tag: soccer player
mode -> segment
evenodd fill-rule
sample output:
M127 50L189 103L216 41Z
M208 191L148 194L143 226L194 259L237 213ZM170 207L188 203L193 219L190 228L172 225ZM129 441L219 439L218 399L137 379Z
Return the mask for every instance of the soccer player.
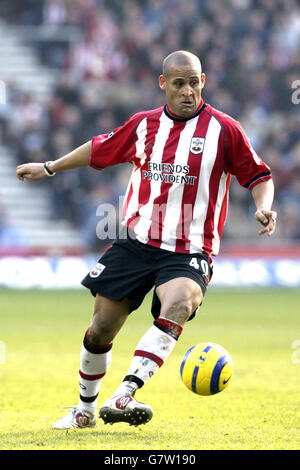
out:
M235 175L240 184L251 191L256 207L255 218L263 226L258 233L272 235L276 222L276 212L272 210L274 188L270 169L254 151L239 122L203 101L202 95L205 79L199 58L187 51L176 51L164 58L162 74L159 78L159 87L165 92L166 106L135 114L123 125L108 134L97 136L65 156L46 163L29 163L18 166L16 172L19 180L37 180L53 176L58 172L91 165L97 171L126 161L132 164L132 175L127 188L123 210L123 231L82 282L95 297L94 313L81 347L79 378L80 394L78 404L53 425L53 429L82 428L96 426L97 402L101 382L109 367L114 339L130 313L140 306L146 294L154 287L152 310L154 323L137 344L126 376L111 398L101 405L99 417L106 423L125 422L135 425L146 423L152 418L153 410L149 405L137 401L134 396L137 389L141 388L164 363L172 351L183 329L185 322L192 319L201 304L212 274L212 256L218 255L220 240L226 217L230 176Z

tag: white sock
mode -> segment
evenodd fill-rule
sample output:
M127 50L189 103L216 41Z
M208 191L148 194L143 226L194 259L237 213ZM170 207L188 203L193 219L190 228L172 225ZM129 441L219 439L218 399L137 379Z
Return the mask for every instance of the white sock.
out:
M182 331L182 327L176 323L161 317L154 322L154 323L138 343L129 369L123 381L112 396L127 394L133 395L137 389L142 387L163 364L172 351Z
M79 377L80 397L78 407L85 410L95 412L97 408L98 396L102 380L111 363L111 352L112 344L95 346L90 346L87 341L87 333L86 335L81 348Z

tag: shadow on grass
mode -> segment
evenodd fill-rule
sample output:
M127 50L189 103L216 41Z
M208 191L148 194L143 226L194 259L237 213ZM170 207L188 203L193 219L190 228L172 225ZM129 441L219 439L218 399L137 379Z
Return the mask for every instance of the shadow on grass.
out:
M79 430L73 430L59 431L55 430L28 431L13 432L0 436L0 449L3 450L63 450L114 450L151 449L151 444L157 435L154 431L145 433L141 432L141 429L116 431L112 430L99 430L81 429Z

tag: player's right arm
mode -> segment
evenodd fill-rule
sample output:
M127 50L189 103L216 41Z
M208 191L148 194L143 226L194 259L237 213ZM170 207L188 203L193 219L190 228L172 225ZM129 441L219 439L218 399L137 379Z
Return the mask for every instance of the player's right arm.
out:
M84 167L89 165L89 161L92 147L92 142L91 140L58 159L50 162L48 162L48 167L51 172L55 173L67 170ZM44 167L44 163L26 163L18 166L16 170L16 174L19 179L23 181L27 179L34 180L39 180L48 177Z
M91 140L64 156L51 162L47 162L47 167L45 170L44 163L28 163L17 166L16 174L19 179L23 181L27 179L32 180L40 180L47 177L47 168L54 174L55 173L67 170L89 166L97 170L116 165L120 163L131 162L135 155L136 128L140 121L147 115L153 111L147 112L136 113L123 125L118 127L108 134L101 134L92 138ZM52 176L49 172L48 176Z

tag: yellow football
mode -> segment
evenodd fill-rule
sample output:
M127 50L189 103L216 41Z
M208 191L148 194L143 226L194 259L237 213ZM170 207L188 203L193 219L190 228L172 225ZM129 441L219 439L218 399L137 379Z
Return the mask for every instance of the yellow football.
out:
M233 371L233 366L232 359L228 351L218 344L210 342L204 342L195 345L188 349L182 360L180 370L181 379L187 388L196 394L208 396L209 395L213 395L222 391L227 387L231 379Z

